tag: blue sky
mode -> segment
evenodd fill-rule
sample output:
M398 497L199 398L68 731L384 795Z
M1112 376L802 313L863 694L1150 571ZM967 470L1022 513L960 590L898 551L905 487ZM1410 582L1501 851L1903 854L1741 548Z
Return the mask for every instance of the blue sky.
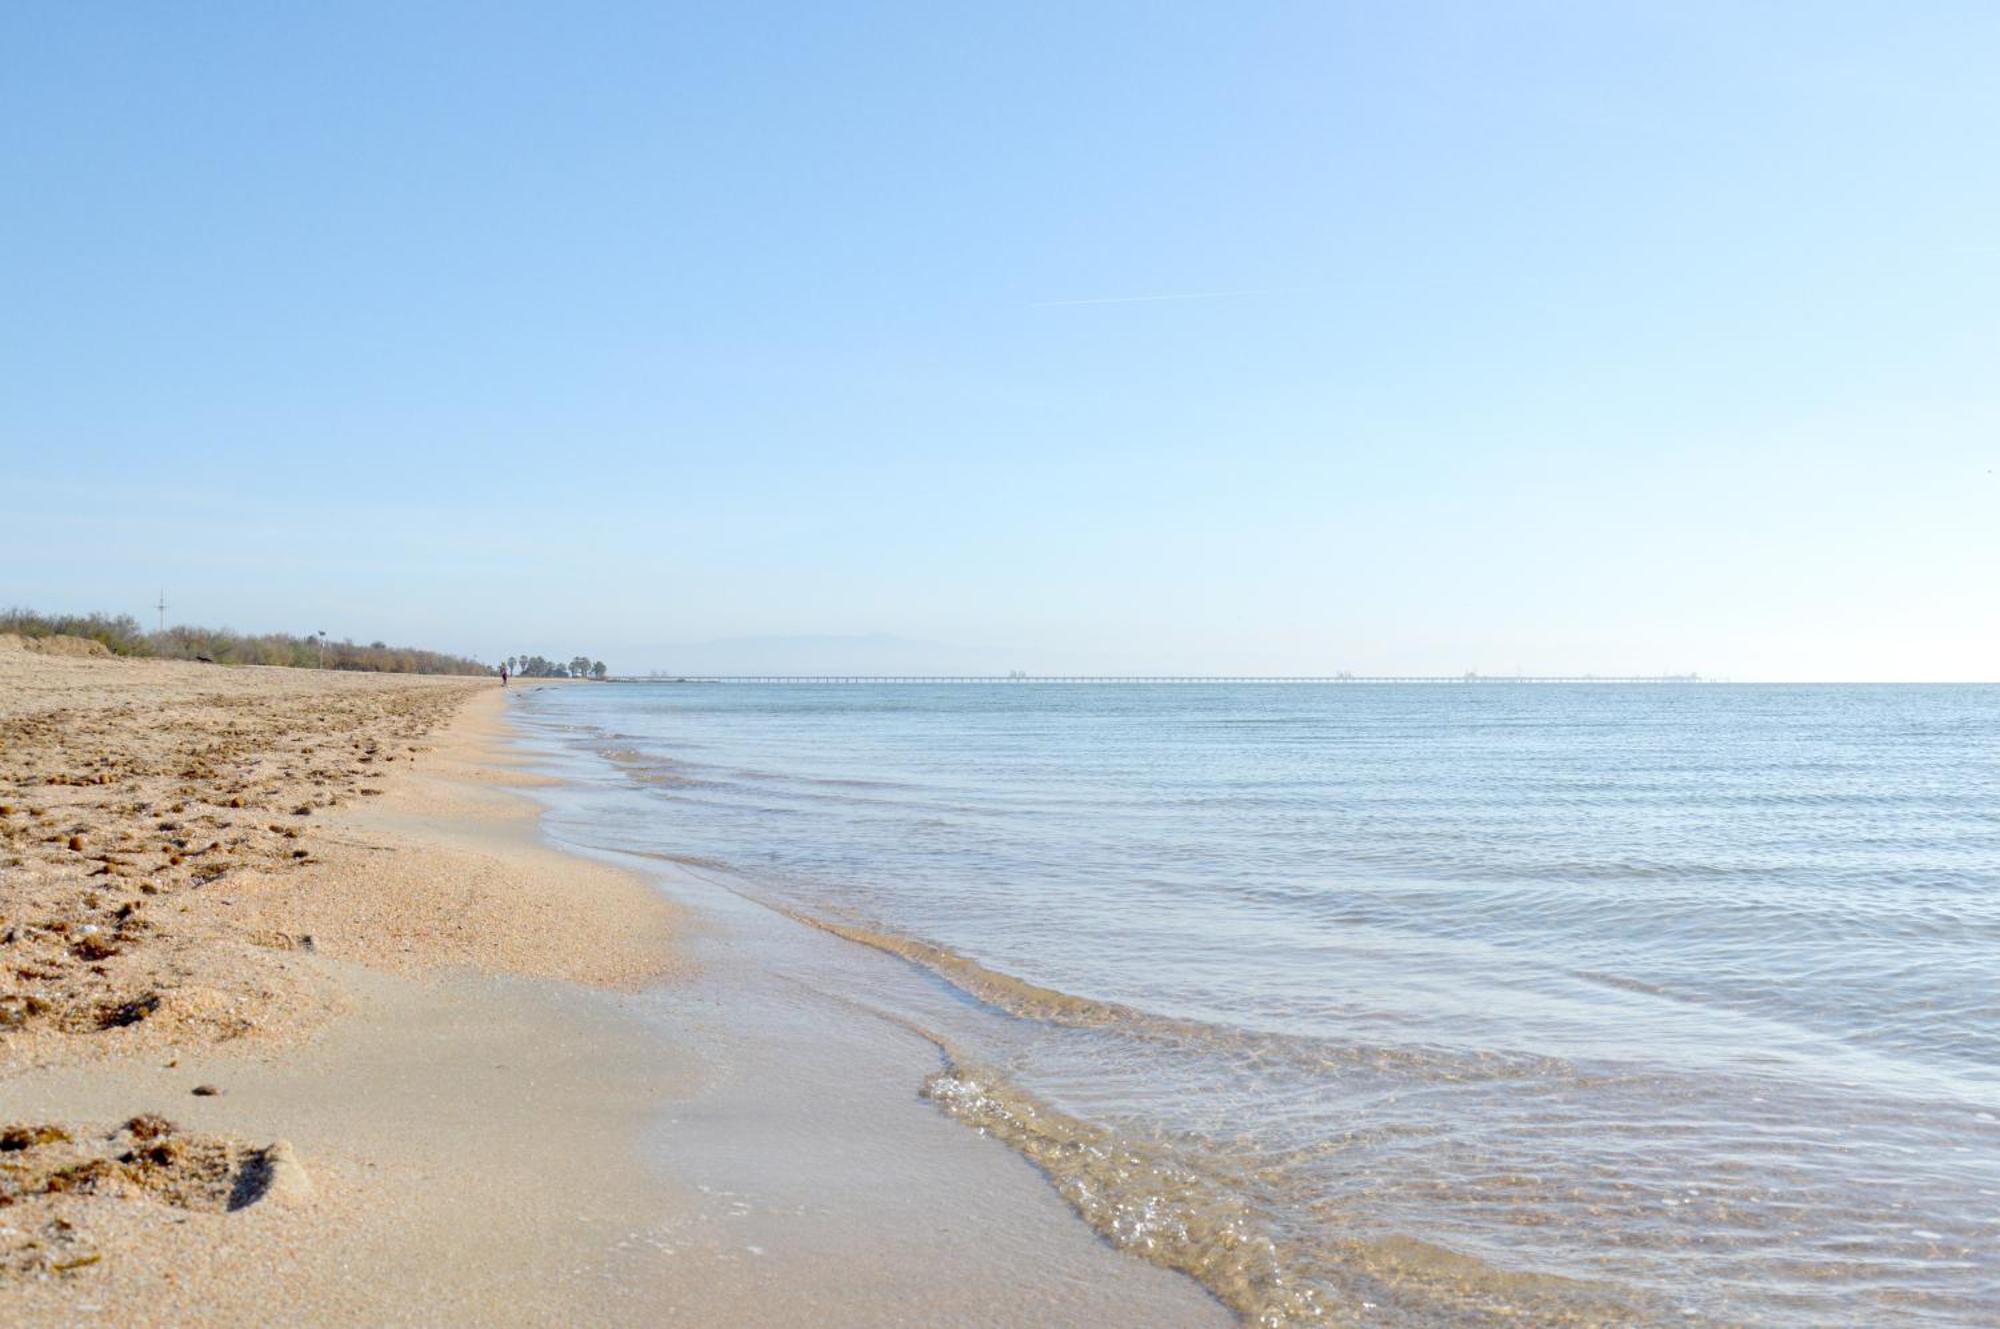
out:
M0 19L0 453L14 498L0 532L0 602L142 613L160 587L186 620L392 638L484 654L591 652L622 668L673 667L678 642L872 632L958 645L1001 669L1709 672L1753 679L2000 677L2000 155L2000 8L1989 4L462 5L10 5Z

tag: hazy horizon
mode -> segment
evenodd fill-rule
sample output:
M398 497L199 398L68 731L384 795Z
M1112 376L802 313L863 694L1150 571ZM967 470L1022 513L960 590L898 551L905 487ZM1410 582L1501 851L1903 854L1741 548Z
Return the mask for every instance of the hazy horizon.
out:
M668 673L705 674L864 674L1005 675L1016 671L1032 675L1064 674L1129 675L1258 673L1215 666L1187 669L1162 668L1145 659L1108 652L1097 655L1029 650L1017 647L929 641L872 633L847 635L753 636L666 644L654 650L657 664L620 670L623 674ZM1336 660L1277 674L1331 675L1339 672L1364 673ZM1649 674L1683 673L1687 670L1652 670ZM1476 670L1500 676L1505 670Z
M901 669L918 658L1026 672L1706 675L1751 681L2000 679L1996 178L2000 9L1866 4L1067 6L956 13L912 4L691 10L611 3L582 14L511 4L170 11L30 4L0 13L8 247L0 259L0 450L14 502L0 534L0 605L153 616L163 586L170 621L389 640L481 657L586 652L627 674L733 657L746 669Z

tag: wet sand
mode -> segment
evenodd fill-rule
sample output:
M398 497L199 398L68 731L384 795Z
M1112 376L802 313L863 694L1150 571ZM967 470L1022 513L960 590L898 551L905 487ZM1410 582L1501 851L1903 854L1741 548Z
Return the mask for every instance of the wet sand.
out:
M45 656L0 643L0 804L5 1027L0 1029L0 1124L56 1128L67 1141L28 1131L0 1156L0 1319L11 1324L756 1324L1226 1324L1230 1318L1190 1282L1114 1252L1094 1237L1029 1166L916 1099L937 1052L897 1026L802 995L760 957L758 922L613 865L558 852L541 841L531 775L508 743L499 688L482 683Z

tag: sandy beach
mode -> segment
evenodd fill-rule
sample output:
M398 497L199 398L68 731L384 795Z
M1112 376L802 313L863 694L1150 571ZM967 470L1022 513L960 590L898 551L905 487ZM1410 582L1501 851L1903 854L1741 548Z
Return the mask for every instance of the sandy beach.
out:
M638 873L554 850L539 835L534 775L508 740L504 693L491 681L220 667L51 653L0 641L0 944L0 1319L17 1324L580 1323L1228 1323L1219 1307L1187 1281L1113 1251L1089 1233L1027 1164L919 1102L914 1091L937 1056L922 1040L881 1022L807 1017L763 977L743 938L776 922L704 917Z

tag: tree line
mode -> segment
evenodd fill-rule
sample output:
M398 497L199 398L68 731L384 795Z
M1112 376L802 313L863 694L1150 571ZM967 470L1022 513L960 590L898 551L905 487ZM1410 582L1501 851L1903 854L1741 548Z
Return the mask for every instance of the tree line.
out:
M588 678L602 681L609 672L603 660L593 661L585 656L576 656L565 664L548 660L539 655L509 656L505 663L509 672L518 677L565 678Z
M149 632L131 615L48 614L17 608L0 612L0 632L32 637L64 635L98 641L118 656L202 661L227 664L314 667L353 671L467 675L493 675L497 668L462 655L408 647L393 647L379 640L362 645L349 639L333 640L318 634L246 634L230 630L180 625ZM561 663L536 655L522 654L505 660L509 672L519 677L604 679L609 672L604 662L580 655Z
M316 634L245 634L226 629L180 626L147 632L132 616L44 614L19 608L0 612L0 632L32 637L64 635L98 641L118 656L204 661L224 664L314 667L353 671L464 675L491 675L493 667L461 655L409 647L393 647L380 640L363 645L347 639L331 640Z

